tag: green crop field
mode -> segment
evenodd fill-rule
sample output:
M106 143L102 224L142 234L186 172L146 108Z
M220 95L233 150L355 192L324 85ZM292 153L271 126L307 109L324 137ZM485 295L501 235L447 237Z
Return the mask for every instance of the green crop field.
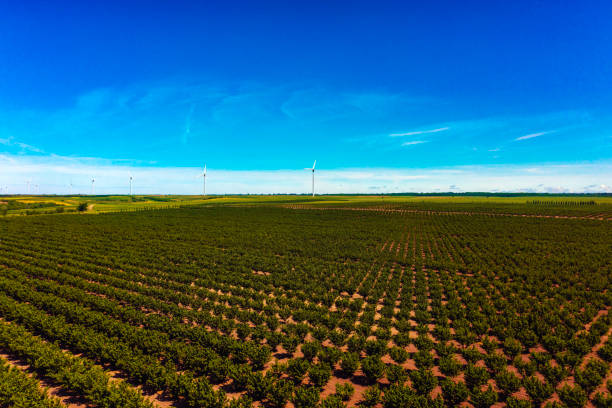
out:
M0 197L5 216L0 216L0 402L0 406L37 407L319 407L454 407L611 407L612 317L612 198L592 196L250 196L119 196L29 197Z

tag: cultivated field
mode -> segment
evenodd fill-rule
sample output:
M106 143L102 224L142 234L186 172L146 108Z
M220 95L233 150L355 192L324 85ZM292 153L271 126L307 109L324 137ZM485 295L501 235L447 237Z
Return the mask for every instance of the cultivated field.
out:
M56 206L75 207L81 202L96 203L84 213L0 217L0 406L39 407L227 407L310 407L375 406L388 408L462 406L487 407L585 406L610 407L612 386L611 287L612 267L612 202L607 198L519 197L323 197L315 199L296 197L173 198L166 201L139 201L103 198L100 203L87 197L29 198L31 203L55 200ZM52 207L20 208L14 203L10 215L49 211Z

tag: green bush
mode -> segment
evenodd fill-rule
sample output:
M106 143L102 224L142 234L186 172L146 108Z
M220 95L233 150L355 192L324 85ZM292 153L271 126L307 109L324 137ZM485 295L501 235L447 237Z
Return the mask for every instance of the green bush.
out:
M342 370L344 374L349 376L353 375L355 371L359 368L359 358L357 354L348 352L350 353L344 353L341 360L340 365Z
M294 392L292 401L295 407L296 408L313 408L317 407L319 400L319 389L312 387L297 387Z
M387 371L387 378L391 384L403 384L406 380L408 376L406 371L402 366L392 364L387 366L386 373Z
M493 390L491 386L489 386L484 390L472 390L470 397L470 401L475 408L488 408L492 405L497 402L498 398L498 394Z
M542 404L545 401L550 398L554 390L553 386L546 382L541 381L536 377L532 376L523 380L523 385L526 391L534 403L538 405Z
M325 363L319 363L321 364L312 365L308 371L309 377L311 384L318 388L322 388L329 380L331 376L332 372L330 366Z
M367 379L371 382L374 382L379 379L383 377L385 370L385 366L383 362L377 356L372 356L364 359L361 364L362 370Z
M335 394L343 401L347 401L351 398L354 393L355 390L353 385L352 384L347 382L348 383L337 383L335 386Z
M468 365L465 371L465 380L466 384L470 389L474 389L479 387L485 384L489 379L489 374L485 368L469 364Z
M586 402L588 398L587 394L579 385L571 386L567 384L558 390L558 394L561 400L570 408L579 408L583 407Z
M372 407L376 406L379 402L381 398L381 392L377 384L373 386L368 388L364 391L362 400L361 404L366 407Z
M413 386L416 391L421 395L428 395L436 387L437 383L437 379L433 373L430 369L418 369L420 370L411 371L409 375Z
M467 386L462 382L458 382L456 383L449 379L444 379L441 384L443 398L447 405L451 407L456 406L467 400L469 393Z
M500 390L504 392L504 394L509 395L519 390L521 383L520 378L513 373L505 369L499 372L495 378L496 384Z

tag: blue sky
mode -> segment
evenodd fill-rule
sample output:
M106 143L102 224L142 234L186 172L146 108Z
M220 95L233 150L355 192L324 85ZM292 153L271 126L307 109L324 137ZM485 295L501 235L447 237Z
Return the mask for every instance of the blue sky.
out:
M211 170L209 192L300 192L309 189L308 174L301 170L317 158L321 180L319 192L476 191L612 191L612 27L607 20L612 12L609 2L513 1L357 2L52 2L31 1L0 4L0 185L12 192L24 192L28 179L43 192L65 192L70 182L86 193L91 175L97 178L98 192L124 192L126 174L131 173L140 181L141 192L198 193L197 168L205 162Z

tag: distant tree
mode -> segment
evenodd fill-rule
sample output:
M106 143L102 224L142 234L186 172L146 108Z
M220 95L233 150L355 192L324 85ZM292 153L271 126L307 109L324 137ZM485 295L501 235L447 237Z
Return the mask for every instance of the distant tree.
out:
M79 204L77 208L78 211L81 212L87 211L88 207L88 203L87 202L83 202Z

